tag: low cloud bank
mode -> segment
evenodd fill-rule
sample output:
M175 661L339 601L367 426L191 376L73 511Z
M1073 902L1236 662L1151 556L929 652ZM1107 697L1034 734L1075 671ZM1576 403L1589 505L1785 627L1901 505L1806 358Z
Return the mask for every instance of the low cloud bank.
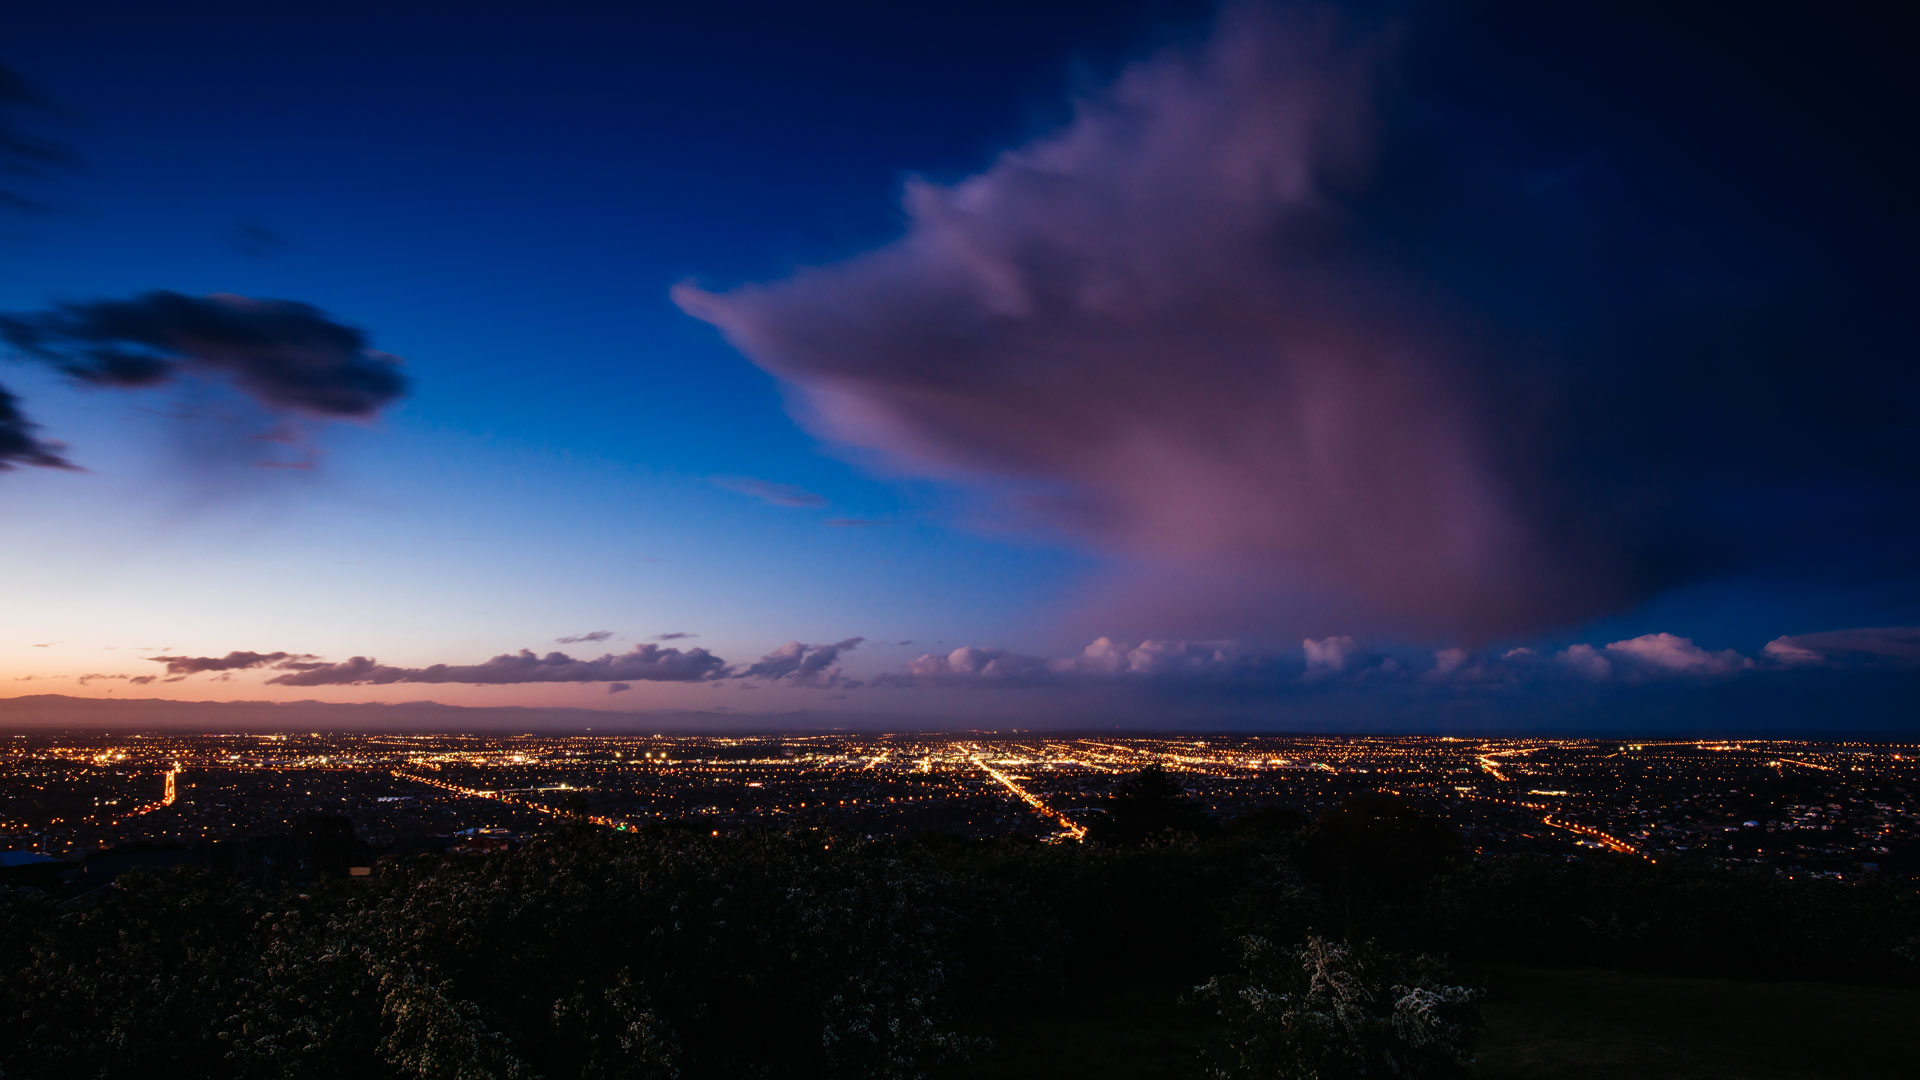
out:
M726 663L706 650L666 648L647 643L621 654L609 654L593 659L578 659L557 651L539 655L530 650L498 655L480 664L462 665L439 664L414 668L384 665L370 657L358 656L342 662L323 664L269 678L271 684L294 686L377 685L400 683L445 683L490 684L623 682L694 682L721 677L727 670Z
M1838 670L1866 667L1920 669L1920 628L1898 627L1840 631L1778 638L1752 657L1730 649L1710 650L1672 633L1654 633L1601 645L1575 644L1548 653L1525 648L1477 652L1457 648L1442 650L1423 661L1362 648L1348 635L1304 639L1298 649L1279 649L1229 641L1206 642L1150 640L1128 643L1101 637L1070 657L1045 658L994 648L963 646L944 654L927 653L907 663L905 672L879 676L872 685L897 688L924 685L959 685L1008 687L1110 683L1124 681L1281 686L1344 685L1399 681L1433 684L1543 684L1560 681L1635 683L1686 680L1701 682L1731 679L1747 673L1824 668Z
M268 653L245 651L233 651L222 657L194 657L160 656L145 658L151 661L164 664L168 676L188 676L202 673L239 670L271 666L295 667L317 660L315 656L308 654L296 654L283 651Z

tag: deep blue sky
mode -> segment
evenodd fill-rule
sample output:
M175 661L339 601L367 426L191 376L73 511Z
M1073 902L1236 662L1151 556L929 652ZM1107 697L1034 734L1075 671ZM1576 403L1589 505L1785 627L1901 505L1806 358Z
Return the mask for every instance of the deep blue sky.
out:
M1862 12L1646 5L1579 17L1506 4L1214 9L1211 4L695 5L24 4L9 9L0 61L42 97L6 107L6 127L72 151L0 186L41 208L0 209L0 310L33 322L62 302L133 301L153 291L303 302L403 360L407 389L342 421L265 397L201 343L143 344L180 360L158 385L104 385L16 344L0 383L76 471L26 465L0 474L12 586L0 668L28 692L816 711L823 715L1097 719L1121 710L1131 722L1449 725L1483 705L1509 726L1595 726L1609 684L1676 704L1659 722L1717 725L1794 679L1793 724L1820 693L1884 727L1911 705L1919 489L1909 304L1915 241L1911 36ZM377 657L380 678L241 659L168 683L149 656L223 657L237 650L313 665ZM482 662L524 648L612 666L510 673ZM1232 170L1302 163L1311 181L1239 187ZM1764 649L1779 637L1866 629L1866 635ZM690 675L677 663L694 647L720 658Z

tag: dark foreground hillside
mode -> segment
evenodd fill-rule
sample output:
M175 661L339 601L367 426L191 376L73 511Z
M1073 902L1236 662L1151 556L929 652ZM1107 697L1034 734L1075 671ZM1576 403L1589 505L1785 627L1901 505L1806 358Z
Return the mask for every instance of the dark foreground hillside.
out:
M510 853L390 856L365 877L264 878L214 870L135 871L82 896L22 887L0 891L0 1066L10 1078L201 1076L288 1078L1126 1076L1894 1076L1903 1020L1919 1013L1920 907L1911 881L1848 886L1607 857L1583 862L1470 856L1447 827L1391 800L1362 799L1313 822L1274 812L1217 826L1165 793L1081 846L930 837L884 841L811 830L722 836L674 827L627 835L574 824Z

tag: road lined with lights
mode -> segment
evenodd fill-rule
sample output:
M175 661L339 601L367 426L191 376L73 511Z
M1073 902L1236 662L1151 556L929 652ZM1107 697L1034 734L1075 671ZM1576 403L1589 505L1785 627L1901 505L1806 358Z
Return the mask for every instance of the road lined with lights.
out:
M495 800L556 818L579 818L597 826L625 830L631 827L627 820L600 815L577 815L529 800L517 798L506 791L475 789L428 777L407 773L396 769L389 772L395 778L422 784L467 797Z
M132 817L142 815L174 805L177 799L176 779L181 770L179 763L174 763L171 769L164 773L163 793L159 801L143 805L129 812L125 817Z
M1020 785L1011 777L987 763L979 754L975 753L970 758L973 764L1004 786L1041 815L1053 821L1075 841L1083 840L1087 832L1086 828L1077 824Z

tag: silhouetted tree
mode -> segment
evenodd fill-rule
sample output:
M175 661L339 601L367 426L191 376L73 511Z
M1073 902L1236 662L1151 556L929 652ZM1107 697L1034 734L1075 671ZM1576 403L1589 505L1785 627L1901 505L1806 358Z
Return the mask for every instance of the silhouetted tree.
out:
M1259 806L1228 821L1224 830L1231 835L1241 835L1259 837L1284 837L1300 833L1312 824L1312 818L1298 810L1287 807L1271 806Z
M1418 900L1437 877L1464 857L1466 848L1457 830L1449 823L1389 794L1368 793L1350 796L1340 806L1320 816L1305 833L1296 859L1303 873L1322 888L1348 918L1358 915L1391 913Z
M1158 765L1149 765L1119 780L1107 800L1106 816L1090 824L1088 838L1098 843L1120 846L1136 846L1166 834L1209 835L1217 831L1217 825L1204 809L1193 801L1176 778Z

